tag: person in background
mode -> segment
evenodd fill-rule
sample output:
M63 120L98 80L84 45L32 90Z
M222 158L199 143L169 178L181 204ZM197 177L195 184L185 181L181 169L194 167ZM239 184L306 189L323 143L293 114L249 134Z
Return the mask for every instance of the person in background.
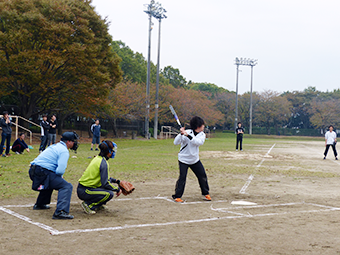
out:
M93 125L91 127L91 131L93 135L93 137L91 145L91 150L93 150L93 145L96 144L96 149L94 150L98 151L98 147L100 142L101 124L100 126L99 121L98 118Z
M49 130L50 126L48 121L47 120L47 116L45 113L42 117L43 119L40 124L41 128L41 143L39 149L39 151L40 153L45 150L46 146L47 146Z
M240 122L238 122L236 130L237 137L236 142L236 151L238 151L238 144L240 144L240 150L243 151L242 146L243 136L244 132L244 128L242 127L242 123Z
M336 160L338 160L337 155L336 147L337 139L336 140L337 135L335 131L334 130L333 132L334 128L331 124L329 127L329 131L326 132L325 137L325 145L326 147L324 153L324 160L325 160L330 146L332 147L334 155Z
M1 145L1 149L0 147L2 157L7 157L12 155L10 153L9 155L10 147L10 143L12 130L11 127L12 124L7 111L4 111L3 113L3 117L0 121L0 125L2 129L2 134ZM6 149L4 155L3 153L5 141L6 141Z
M55 144L56 138L56 130L58 125L56 120L56 116L53 114L51 117L49 124L50 125L49 129L48 138L48 146L50 146L50 144Z
M19 136L20 137L16 140L15 141L12 146L12 151L16 153L17 154L22 154L25 149L26 149L27 153L28 152L30 151L27 144L25 143L24 138L25 140L25 135L24 133L20 133Z

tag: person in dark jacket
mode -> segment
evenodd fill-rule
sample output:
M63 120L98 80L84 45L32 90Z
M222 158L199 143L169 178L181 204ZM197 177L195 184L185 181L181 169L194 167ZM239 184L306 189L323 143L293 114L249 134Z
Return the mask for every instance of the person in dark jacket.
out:
M93 135L93 139L91 145L91 150L93 150L93 145L96 144L96 149L94 150L98 151L98 146L100 142L101 126L99 123L99 122L98 118L93 125L91 127L91 131Z
M57 123L56 116L53 114L50 120L49 125L50 125L48 137L48 146L50 146L50 144L55 144L56 138L56 130L58 125Z
M43 119L40 124L41 128L41 143L39 149L39 151L40 153L45 150L46 146L47 146L49 130L50 126L48 121L47 120L47 115L44 114L43 117Z
M4 112L3 113L3 117L0 121L0 125L2 129L2 134L1 145L1 149L0 147L2 157L7 157L11 155L9 154L10 148L10 143L12 130L11 127L12 123L11 122L7 111L6 111ZM7 141L6 144L6 149L4 155L3 153L5 141Z
M235 132L236 132L237 136L236 139L237 137L236 142L236 152L238 149L238 144L240 144L240 150L243 151L242 146L243 137L244 131L244 127L243 129L242 124L241 122L238 122L237 126L238 125Z
M20 133L19 136L20 137L16 140L15 141L12 146L12 151L16 153L17 154L22 154L25 149L26 149L27 153L28 152L30 151L27 144L25 143L24 138L25 140L25 135L24 133Z

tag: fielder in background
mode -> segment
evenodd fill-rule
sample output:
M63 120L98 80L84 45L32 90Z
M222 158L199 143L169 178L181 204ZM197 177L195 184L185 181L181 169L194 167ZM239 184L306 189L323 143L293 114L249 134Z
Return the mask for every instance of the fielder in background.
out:
M22 154L25 149L26 149L27 153L28 152L30 151L27 144L25 143L24 138L25 140L25 135L24 133L20 133L19 136L20 137L16 140L15 141L12 146L12 151L16 153L17 154Z
M238 144L240 144L240 151L243 151L242 146L243 136L244 132L244 128L242 127L242 123L240 122L238 122L237 126L236 131L235 131L237 135L236 140L236 151L238 151Z
M94 150L98 151L98 146L100 142L101 126L99 123L99 122L98 118L93 125L91 127L91 131L93 135L93 137L91 145L91 150L93 150L93 145L96 144L96 149Z
M53 190L58 190L58 196L56 209L51 219L73 219L74 217L69 214L71 197L73 188L72 184L64 180L63 175L64 175L69 157L69 149L76 151L78 147L77 141L79 138L75 132L64 132L60 142L50 146L31 162L31 166L29 170L29 174L32 181L32 189L40 192L39 193L37 200L32 210L41 210L50 209L50 203Z
M3 113L3 117L4 118L0 119L0 125L2 129L2 134L1 145L1 149L0 147L1 153L2 157L7 157L11 155L9 154L10 148L10 143L12 130L11 127L12 123L11 122L7 111L6 111L4 112ZM5 141L7 141L6 144L6 149L4 154L2 154L3 153Z
M325 145L326 147L324 153L324 160L325 160L330 146L332 146L333 152L336 160L338 160L337 155L336 147L337 139L336 140L337 135L335 131L334 130L333 132L334 128L331 124L329 127L329 131L326 132L325 137Z
M103 140L99 147L100 151L99 155L94 158L86 169L79 181L77 192L79 199L83 200L81 206L86 214L95 214L97 210L106 209L106 203L111 200L114 196L115 191L117 198L122 192L120 188L111 184L116 182L119 186L120 180L109 177L109 165L108 160L115 157L117 147L116 144L108 140Z
M181 133L177 135L174 141L174 145L182 145L178 154L179 168L179 177L176 183L175 192L172 196L175 202L184 202L181 198L184 192L185 187L188 168L190 167L196 176L198 180L204 200L211 201L211 198L209 194L209 189L207 177L204 167L199 159L199 146L203 145L205 141L206 136L204 132L205 125L203 119L195 115L190 121L190 125L191 129L185 130L185 127L180 128Z

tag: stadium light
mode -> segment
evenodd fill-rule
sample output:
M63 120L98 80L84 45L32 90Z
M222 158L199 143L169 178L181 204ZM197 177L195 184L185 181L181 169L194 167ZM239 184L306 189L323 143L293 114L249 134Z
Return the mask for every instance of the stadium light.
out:
M258 59L254 59L238 58L236 56L235 61L235 65L237 66L236 87L236 95L235 122L235 128L234 128L236 131L238 119L238 81L239 65L250 66L251 68L251 82L250 101L250 112L249 131L250 136L252 133L252 99L253 79L253 67L258 64L257 63Z
M159 22L159 27L158 44L158 48L157 65L157 69L156 88L155 109L154 129L154 138L157 139L158 123L158 112L159 104L158 106L159 100L159 80L160 60L160 49L161 29L161 20L168 17L164 14L166 11L161 5L161 4L157 2L156 4L157 6L155 13L153 13L153 15Z
M148 14L149 18L149 29L148 34L149 32L148 39L148 53L147 72L146 91L146 107L145 124L144 135L145 133L145 138L149 139L149 123L150 103L150 59L151 49L151 45L152 17L155 10L155 4L154 0L151 0L150 4L145 4L146 8L147 8L144 12Z

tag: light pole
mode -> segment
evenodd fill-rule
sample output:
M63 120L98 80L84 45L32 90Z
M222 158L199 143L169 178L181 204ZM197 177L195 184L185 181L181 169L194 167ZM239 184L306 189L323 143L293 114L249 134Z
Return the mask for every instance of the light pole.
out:
M237 65L236 70L236 96L235 113L235 122L234 129L235 131L237 127L238 117L238 83L239 67L239 60L237 57L235 60L236 67Z
M161 21L163 18L167 18L168 17L164 14L166 11L157 1L157 10L154 15L155 18L159 20L159 27L158 44L158 48L157 65L157 69L156 88L155 109L154 129L154 138L157 139L158 123L158 112L159 104L158 106L159 98L159 80L160 60L160 49L161 29Z
M145 138L149 139L149 123L150 103L150 63L151 45L151 41L152 19L153 13L155 9L154 2L154 0L151 0L150 4L146 4L147 10L143 11L148 14L149 18L149 26L148 45L148 53L147 72L146 91L146 107L145 124L145 128L144 132L145 134Z
M253 68L257 63L258 60L252 59L240 58L240 59L236 57L235 61L235 65L237 65L236 87L236 101L235 120L235 131L237 127L238 109L238 73L239 65L251 66L251 79L250 98L250 112L249 129L249 133L251 136L252 132L252 99L253 79Z

